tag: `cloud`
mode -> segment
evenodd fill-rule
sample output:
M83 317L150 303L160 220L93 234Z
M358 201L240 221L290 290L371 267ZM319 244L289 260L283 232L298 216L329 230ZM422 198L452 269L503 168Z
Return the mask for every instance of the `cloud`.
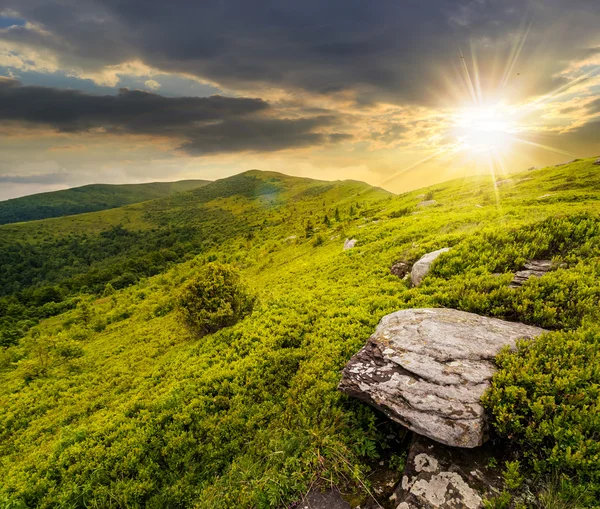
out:
M93 95L79 91L37 86L25 86L15 79L0 77L0 120L47 126L64 133L81 133L85 132L158 136L181 140L181 150L191 154L243 151L269 151L341 141L340 133L322 133L322 129L336 125L336 117L323 115L306 118L277 118L270 105L262 99L222 97L217 95L208 97L166 97L146 91L121 89L117 95Z
M67 183L70 179L70 175L65 172L60 172L56 173L50 173L27 175L26 176L20 175L0 175L0 183L11 184L39 184L43 185L58 184L62 184Z
M159 83L155 80L149 79L151 80L146 80L144 83L146 87L153 91L157 90L161 87L160 83Z
M233 152L254 150L258 147L264 151L274 151L286 148L320 145L345 141L353 138L350 134L315 132L315 130L331 126L337 122L336 117L326 116L319 116L311 118L289 119L256 119L242 120L234 119L215 124L210 124L195 129L188 142L182 145L183 150L191 154L204 154L214 152Z
M163 0L65 0L48 5L46 0L4 0L8 7L30 24L0 31L0 39L26 49L53 52L62 68L100 77L109 68L138 60L153 69L196 76L235 90L246 90L269 86L287 89L304 89L316 94L353 91L358 104L367 105L377 101L431 103L444 98L445 79L461 69L460 47L469 61L472 53L477 57L484 87L492 89L501 84L503 74L526 32L528 39L510 76L519 88L517 73L528 78L528 85L522 87L521 94L541 93L556 85L555 75L584 51L597 46L596 34L600 16L596 0L531 0L525 4L522 0L432 0L428 2L366 2L350 0L307 0L300 2L289 0L250 2L244 0L208 1L175 0L167 5Z
M598 98L593 101L587 105L588 111L590 114L600 113L600 98ZM598 135L600 138L600 131L598 131Z

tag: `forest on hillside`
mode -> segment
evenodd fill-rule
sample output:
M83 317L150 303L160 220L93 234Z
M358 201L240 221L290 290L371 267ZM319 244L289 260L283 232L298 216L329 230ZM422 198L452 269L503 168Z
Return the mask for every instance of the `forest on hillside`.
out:
M140 184L111 185L107 184L94 184L58 191L37 194L6 200L0 202L0 225L28 221L92 212L121 207L130 204L165 197L171 194L195 189L209 183L209 181L197 180L187 180L176 182L160 182Z

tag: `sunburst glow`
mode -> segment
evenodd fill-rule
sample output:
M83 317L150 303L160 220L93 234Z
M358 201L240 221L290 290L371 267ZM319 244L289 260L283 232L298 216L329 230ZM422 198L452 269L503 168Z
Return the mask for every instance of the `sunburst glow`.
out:
M514 134L519 130L514 116L507 107L499 104L491 106L479 106L462 110L456 115L454 131L462 148L473 153L489 152L491 150L507 150L512 143Z

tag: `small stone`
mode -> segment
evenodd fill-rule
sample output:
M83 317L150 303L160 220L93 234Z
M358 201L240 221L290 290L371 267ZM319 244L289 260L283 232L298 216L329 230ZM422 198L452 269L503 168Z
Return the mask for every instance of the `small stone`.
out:
M346 239L344 245L344 250L348 250L354 248L357 241L356 239Z
M511 288L521 287L523 283L532 277L540 278L553 268L552 260L530 260L525 265L524 269L515 273L514 277L509 286Z
M390 273L393 275L397 276L399 278L404 278L410 271L410 266L405 262L395 262L390 269Z
M443 253L447 252L451 248L444 248L428 253L422 257L413 265L411 273L411 281L414 286L418 286L426 275L428 274L434 261Z
M341 496L337 490L333 489L329 489L322 492L312 488L305 496L302 501L301 506L304 509L350 509L351 507Z

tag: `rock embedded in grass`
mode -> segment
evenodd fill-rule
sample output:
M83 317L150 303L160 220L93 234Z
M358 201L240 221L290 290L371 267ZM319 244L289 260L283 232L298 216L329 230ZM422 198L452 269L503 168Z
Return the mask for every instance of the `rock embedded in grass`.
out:
M390 418L415 432L447 445L468 448L478 447L487 439L487 424L480 398L488 387L495 371L494 356L505 346L514 347L518 339L531 339L543 333L543 329L451 309L406 309L387 315L381 321L365 346L345 366L339 389L344 392L376 407Z
M398 509L436 508L441 509L480 509L483 505L483 498L489 498L498 491L502 484L502 478L498 470L489 467L490 459L494 457L495 450L488 445L474 451L445 446L415 434L411 443L403 477L392 497Z
M443 248L426 254L417 261L413 266L411 273L411 281L414 286L418 286L426 275L428 274L434 261L443 253L447 252L451 248Z
M410 273L410 265L405 262L395 262L390 269L390 273L402 279Z
M523 283L532 277L540 278L552 269L552 260L531 260L526 263L524 269L515 273L514 277L509 286L511 288L516 288L521 287Z
M346 239L344 245L344 250L348 250L354 248L357 241L356 239Z

